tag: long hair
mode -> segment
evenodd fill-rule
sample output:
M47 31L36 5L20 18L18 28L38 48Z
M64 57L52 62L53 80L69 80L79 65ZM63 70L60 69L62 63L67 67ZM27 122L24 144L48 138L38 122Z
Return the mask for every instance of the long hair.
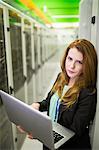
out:
M88 88L91 92L95 92L96 87L97 75L97 56L96 51L92 43L89 41L85 39L78 39L71 43L67 48L63 56L61 63L61 67L62 71L52 89L53 93L54 92L58 91L58 94L63 103L68 107L72 106L76 101L82 88ZM71 48L77 48L77 50L83 54L83 69L82 73L79 77L75 84L67 91L63 97L61 97L64 85L68 85L69 81L69 78L66 72L65 65L66 58L70 49Z

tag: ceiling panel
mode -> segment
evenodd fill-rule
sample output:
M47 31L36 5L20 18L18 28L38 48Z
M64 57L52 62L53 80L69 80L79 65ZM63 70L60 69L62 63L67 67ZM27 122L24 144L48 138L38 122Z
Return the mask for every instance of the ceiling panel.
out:
M66 19L67 21L67 22L71 22L71 21L71 19L67 19L63 18L65 19L55 19L54 21L53 16L58 15L58 16L65 15L66 18L66 14L67 15L79 15L79 4L80 0L34 0L34 2L38 8L40 8L44 13L47 17L49 17L49 19L53 22L60 22L62 20L62 22L66 22ZM78 18L72 20L72 21L77 22L78 20L76 19ZM44 12L44 7L46 7L46 11Z
M28 15L29 15L38 21L44 24L48 24L61 23L78 23L79 21L79 4L80 0L4 0L2 1L6 2L16 8L22 11Z

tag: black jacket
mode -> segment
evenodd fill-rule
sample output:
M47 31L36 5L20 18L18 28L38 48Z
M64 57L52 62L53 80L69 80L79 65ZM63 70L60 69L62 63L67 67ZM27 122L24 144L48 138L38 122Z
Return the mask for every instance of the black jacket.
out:
M90 147L89 130L89 128L88 128L91 121L93 121L95 113L96 107L96 93L92 94L88 89L82 89L76 102L71 108L67 108L62 104L60 104L59 114L58 119L58 123L59 123L67 128L68 128L74 131L75 133L74 137L73 137L67 142L63 145L61 149L73 148L77 149L77 148L81 149L82 148L86 149ZM52 92L49 92L47 98L41 102L40 103L40 111L47 111L49 115L49 107L51 96L54 95L50 93Z

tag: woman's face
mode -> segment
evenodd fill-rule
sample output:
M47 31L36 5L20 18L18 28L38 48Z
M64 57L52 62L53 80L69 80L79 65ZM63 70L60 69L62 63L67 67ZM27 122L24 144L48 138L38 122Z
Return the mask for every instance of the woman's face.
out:
M67 74L69 78L74 80L78 78L81 74L83 69L83 54L82 53L78 51L78 49L74 47L75 48L70 48L68 54L66 58L65 67Z

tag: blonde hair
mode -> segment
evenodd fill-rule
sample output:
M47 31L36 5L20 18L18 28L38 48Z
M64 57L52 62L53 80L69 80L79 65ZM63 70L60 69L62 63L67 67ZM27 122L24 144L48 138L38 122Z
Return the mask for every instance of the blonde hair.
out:
M59 96L62 100L63 103L68 107L72 106L76 101L82 88L87 88L92 92L94 92L96 88L97 72L97 56L96 51L92 43L89 41L85 39L78 39L71 43L67 48L62 59L61 63L61 67L62 71L59 76L57 80L52 89L53 93L54 92L58 91ZM64 85L68 85L69 79L69 78L66 72L65 65L66 58L68 54L70 48L75 48L73 47L77 48L77 50L83 54L83 72L79 77L76 83L67 91L63 97L61 97L62 93L62 92Z

